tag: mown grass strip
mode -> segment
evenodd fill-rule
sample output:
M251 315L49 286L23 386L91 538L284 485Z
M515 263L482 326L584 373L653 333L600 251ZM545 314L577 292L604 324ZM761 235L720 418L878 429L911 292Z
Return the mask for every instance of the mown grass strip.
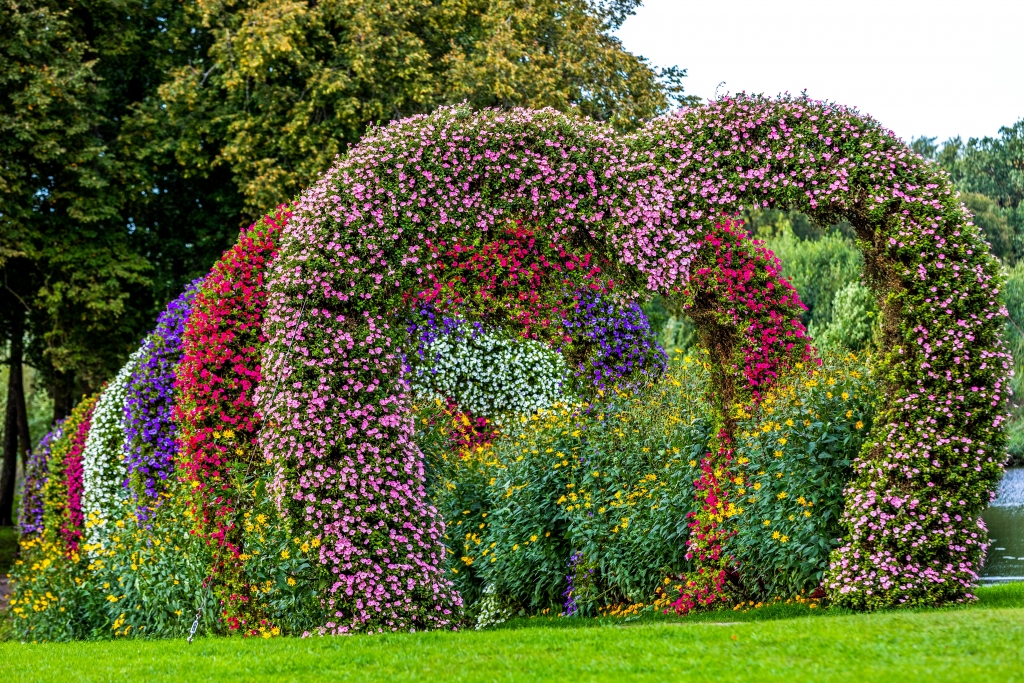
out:
M279 639L272 640L202 639L190 646L181 641L138 640L60 644L0 643L0 671L4 679L23 681L256 681L277 682L319 679L338 681L377 680L511 681L716 680L755 681L942 681L977 680L1024 681L1024 584L982 590L980 603L972 608L815 616L812 612L788 618L765 611L758 620L744 621L734 612L707 614L707 621L689 619L646 623L598 620L597 627L569 629L543 625L483 632L399 634L345 638Z

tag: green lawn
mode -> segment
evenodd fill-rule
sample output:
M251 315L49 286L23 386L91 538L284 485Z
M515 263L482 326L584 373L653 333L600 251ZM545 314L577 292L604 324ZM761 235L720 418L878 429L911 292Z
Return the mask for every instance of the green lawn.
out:
M631 622L600 620L519 620L507 628L483 632L406 634L333 638L257 640L202 639L189 646L183 641L130 641L34 645L0 642L0 679L23 681L284 681L317 680L557 681L563 683L606 680L811 681L1024 681L1024 583L979 590L981 601L971 608L840 615L787 605L744 613L722 612L690 619Z

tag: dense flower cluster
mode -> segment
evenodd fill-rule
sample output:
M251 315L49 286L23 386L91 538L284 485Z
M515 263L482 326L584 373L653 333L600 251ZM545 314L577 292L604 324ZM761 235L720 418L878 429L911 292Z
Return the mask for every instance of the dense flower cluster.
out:
M636 301L621 303L606 295L585 290L578 295L575 307L567 310L563 324L568 333L575 341L577 346L589 347L589 353L577 363L575 370L578 376L591 387L603 390L617 384L625 386L637 386L660 376L667 364L667 357L652 333L650 323Z
M181 342L181 362L176 371L174 415L180 446L178 474L188 484L189 504L194 529L209 545L213 559L211 587L222 609L222 616L232 629L250 633L259 619L241 570L243 496L258 456L252 451L259 424L252 397L261 380L260 355L264 339L261 328L267 298L262 278L268 263L273 259L280 230L291 214L282 206L276 214L262 219L241 234L235 245L226 252L197 290Z
M141 347L133 353L111 382L102 391L93 412L91 423L82 456L82 478L83 482L82 507L86 528L86 541L90 544L98 543L101 537L108 531L106 524L117 517L124 509L123 501L126 495L127 470L124 463L125 440L124 409L129 383L145 350Z
M175 425L173 421L175 367L181 359L181 339L192 302L201 279L189 285L179 297L170 303L158 318L156 328L144 341L142 355L129 383L127 399L124 406L125 450L125 463L137 498L147 497L152 500L156 499L163 483L173 472L177 450Z
M507 334L487 332L468 327L441 337L425 346L424 353L432 362L415 368L409 381L413 390L421 398L442 400L453 399L463 411L493 419L499 423L515 415L528 414L552 405L564 396L568 372L564 357L542 342L532 339L517 338Z
M568 310L575 308L575 300L582 291L609 292L615 281L602 277L602 270L590 253L580 255L538 236L537 231L524 229L518 221L514 227L507 228L499 238L480 245L457 238L453 242L425 240L434 266L427 273L425 287L416 294L416 299L445 312L457 312L494 325L513 326L526 339L548 338L566 342L573 341L562 332L561 323Z
M18 526L20 534L24 536L40 534L44 527L44 505L43 492L48 476L48 463L52 446L55 441L62 437L62 424L58 423L51 431L46 434L29 456L25 473L19 510Z
M76 553L84 530L84 519L82 511L82 455L97 397L93 396L82 400L61 424L61 435L51 443L48 465L48 476L42 492L44 507L44 534L49 542L57 543L69 553Z

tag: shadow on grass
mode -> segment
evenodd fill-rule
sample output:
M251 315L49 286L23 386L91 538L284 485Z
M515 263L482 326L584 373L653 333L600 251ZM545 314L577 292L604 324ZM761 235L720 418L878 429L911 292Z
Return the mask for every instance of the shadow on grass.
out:
M803 618L833 617L856 614L853 610L836 607L811 607L805 604L782 601L763 605L759 607L748 605L739 609L728 608L679 616L670 610L668 614L652 611L643 612L634 617L562 617L538 616L513 618L495 628L509 630L538 627L561 628L580 628L658 623L678 623L682 624L701 623L717 625L741 622L768 621ZM944 610L1024 608L1024 582L980 587L975 592L978 598L976 602L963 605L953 605L937 608L904 608L887 611L902 612L931 612Z

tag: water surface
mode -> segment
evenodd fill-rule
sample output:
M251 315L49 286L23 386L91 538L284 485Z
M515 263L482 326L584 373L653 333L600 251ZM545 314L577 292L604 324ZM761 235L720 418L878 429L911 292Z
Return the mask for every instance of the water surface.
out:
M981 573L980 583L987 584L1011 581L1024 581L1024 467L1008 468L998 491L996 500L981 514L989 531L990 544L985 565Z

